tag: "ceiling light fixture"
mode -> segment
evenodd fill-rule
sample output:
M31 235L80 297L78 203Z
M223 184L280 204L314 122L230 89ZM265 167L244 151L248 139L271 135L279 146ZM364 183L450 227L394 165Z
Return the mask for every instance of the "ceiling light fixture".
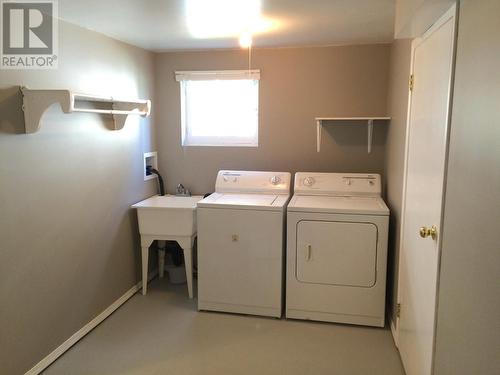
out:
M261 13L260 0L187 0L186 7L187 25L190 32L195 38L213 38L234 37L239 35L251 25L256 23L259 18Z
M252 42L253 40L251 32L247 32L249 31L242 33L239 38L239 43L242 48L249 48L252 46Z
M194 38L203 39L228 38L240 38L245 34L250 34L250 40L252 34L267 32L275 29L279 26L279 22L262 16L261 9L261 0L186 0L186 24L190 33ZM244 39L248 40L247 35Z

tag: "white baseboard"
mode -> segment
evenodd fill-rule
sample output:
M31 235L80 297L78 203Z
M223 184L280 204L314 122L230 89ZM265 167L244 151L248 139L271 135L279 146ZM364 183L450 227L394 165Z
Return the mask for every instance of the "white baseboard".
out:
M139 282L131 288L120 297L101 313L89 322L58 347L39 362L35 366L25 373L25 375L37 375L45 369L81 339L103 321L115 311L136 293L141 289L141 282ZM157 270L149 273L148 281L150 281L157 276L158 272Z
M398 334L394 320L390 316L390 327L391 331L396 347L398 347Z

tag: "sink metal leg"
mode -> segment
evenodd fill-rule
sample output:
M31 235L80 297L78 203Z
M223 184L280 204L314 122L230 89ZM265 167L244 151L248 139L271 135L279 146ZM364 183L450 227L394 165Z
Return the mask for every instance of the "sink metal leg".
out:
M147 291L148 274L148 270L149 250L149 246L143 246L141 247L142 255L142 294L145 295Z
M163 278L164 277L165 265L165 249L158 249L158 256L159 274L159 278Z
M189 298L192 299L193 297L193 282L192 261L192 249L191 247L187 247L183 249L184 254L185 268L187 281L188 291Z
M159 274L159 278L163 278L164 277L165 265L165 255L166 251L165 246L166 245L164 240L158 240L158 258Z

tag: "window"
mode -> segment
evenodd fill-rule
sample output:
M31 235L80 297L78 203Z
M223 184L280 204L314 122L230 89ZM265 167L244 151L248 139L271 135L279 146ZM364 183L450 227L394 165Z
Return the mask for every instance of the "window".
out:
M181 98L182 146L239 146L254 147L258 146L258 96L260 72L256 70L246 71L216 71L176 72L176 80L180 82Z

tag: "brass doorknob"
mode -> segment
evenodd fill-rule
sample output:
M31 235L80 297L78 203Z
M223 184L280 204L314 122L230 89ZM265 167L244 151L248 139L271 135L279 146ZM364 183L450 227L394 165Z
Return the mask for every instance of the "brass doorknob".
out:
M434 224L433 226L429 228L424 226L420 228L419 233L422 238L426 238L430 236L434 241L437 237L437 228Z

